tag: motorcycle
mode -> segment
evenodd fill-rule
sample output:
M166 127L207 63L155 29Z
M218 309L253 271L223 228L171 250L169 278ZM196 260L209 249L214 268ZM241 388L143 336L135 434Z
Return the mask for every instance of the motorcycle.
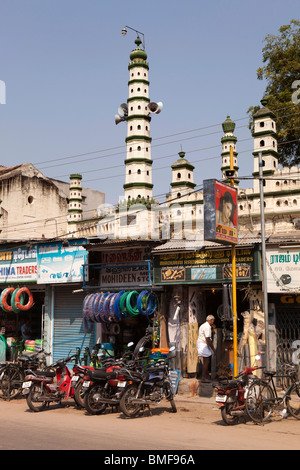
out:
M140 411L145 409L147 406L150 410L150 405L157 405L165 398L170 402L172 411L177 413L177 408L174 399L174 391L169 376L168 359L161 359L155 364L149 364L141 370L136 370L132 371L128 369L121 369L119 372L119 379L121 375L126 381L126 387L120 399L120 409L126 417L132 418L138 415ZM172 347L169 351L172 351L176 348Z
M213 385L216 392L216 402L218 403L223 421L228 425L232 425L239 421L240 417L246 416L245 401L246 394L250 384L257 378L253 373L256 370L261 369L261 367L248 367L246 366L242 372L233 380L223 380Z
M72 386L71 373L66 364L70 362L78 357L75 355L60 360L50 366L56 370L54 371L36 371L28 370L24 381L22 385L22 393L26 398L27 403L30 409L35 412L43 411L50 402L56 402L60 404L63 400L67 400L71 397L74 397L74 390Z
M95 415L102 414L110 404L111 408L119 405L120 397L124 389L126 382L124 378L118 374L119 370L128 363L128 356L132 356L131 351L125 351L122 357L113 361L109 360L101 369L87 370L83 378L83 382L82 387L84 399L84 406L88 413ZM127 348L133 347L133 343L128 343ZM132 367L135 361L132 361Z

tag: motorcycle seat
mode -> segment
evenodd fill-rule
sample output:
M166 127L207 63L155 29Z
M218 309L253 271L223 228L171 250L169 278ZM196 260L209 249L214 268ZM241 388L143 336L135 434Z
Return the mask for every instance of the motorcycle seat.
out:
M106 372L106 370L104 369L95 369L97 370L92 370L88 371L88 375L92 378L90 379L101 379L114 378L116 377L116 373L114 372Z
M39 377L43 377L52 378L56 376L56 375L55 371L47 371L35 370L34 372L30 370L27 370L26 373L33 373L31 374Z

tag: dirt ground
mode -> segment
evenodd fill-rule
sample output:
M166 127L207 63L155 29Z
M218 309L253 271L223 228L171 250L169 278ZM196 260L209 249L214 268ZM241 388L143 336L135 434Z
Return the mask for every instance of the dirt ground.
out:
M202 400L197 397L190 398L177 396L176 401L178 412L172 413L169 403L165 402L155 407L134 419L125 418L120 412L110 410L99 416L89 416L85 410L77 409L71 401L63 406L50 405L49 409L39 413L30 412L23 398L7 402L0 400L0 449L5 450L79 450L93 449L106 452L120 450L182 450L284 450L300 450L300 421L290 417L286 419L276 416L263 426L256 425L252 422L242 420L235 426L226 426L222 421L220 412L213 399Z

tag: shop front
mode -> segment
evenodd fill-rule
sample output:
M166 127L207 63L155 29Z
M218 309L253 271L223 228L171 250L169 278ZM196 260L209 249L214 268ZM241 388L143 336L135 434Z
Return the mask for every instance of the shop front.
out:
M153 251L154 262L153 277L155 286L164 286L167 307L166 314L168 341L176 345L177 357L177 368L181 369L183 376L194 376L197 372L198 359L196 345L199 327L205 320L207 315L211 314L215 316L215 327L214 340L217 353L211 365L214 374L219 363L232 368L233 360L233 324L231 302L232 304L232 264L231 251L230 247L209 246L188 251L172 250L169 243L166 250L162 245ZM242 336L244 324L244 312L249 312L251 308L248 292L261 291L260 274L260 254L258 245L236 247L236 269L237 289L238 339ZM244 357L239 357L239 365L244 361Z
M86 267L89 273L89 282L84 285L85 295L83 314L88 327L97 324L100 329L101 342L116 355L122 354L128 343L133 342L135 347L143 337L149 327L153 328L152 342L154 347L168 347L165 341L166 335L165 324L161 324L162 312L164 308L163 288L154 289L152 279L153 274L151 258L151 251L154 245L149 246L149 242L138 241L112 242L108 241L103 243L89 246L89 263Z
M75 353L79 348L82 356L86 348L92 349L96 342L97 331L95 327L87 333L84 329L82 311L84 296L85 295L82 289L82 284L85 278L83 267L88 261L88 253L85 248L86 243L86 239L69 239L71 240L39 244L37 248L37 283L46 286L46 290L44 324L44 342L50 346L48 351L51 352L51 361L54 362L59 359Z
M300 262L300 252L299 247L295 247L291 246L268 246L266 255L267 257L267 277L270 333L271 338L270 355L271 365L273 369L279 372L283 364L288 363L300 364L300 272L299 268Z
M0 251L0 282L1 293L0 302L1 306L0 313L0 333L6 340L8 346L7 351L7 360L12 359L14 354L17 350L38 351L42 347L45 306L46 286L43 284L37 285L37 244L15 244L3 246Z

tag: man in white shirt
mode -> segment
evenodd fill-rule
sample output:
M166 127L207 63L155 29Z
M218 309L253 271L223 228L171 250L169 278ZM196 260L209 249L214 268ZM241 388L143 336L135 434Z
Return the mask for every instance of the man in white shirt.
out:
M212 332L211 327L213 324L215 319L213 315L207 315L206 322L202 324L199 328L197 343L198 358L202 363L202 382L209 382L208 372L210 361L211 355L216 353L215 349L212 342Z

